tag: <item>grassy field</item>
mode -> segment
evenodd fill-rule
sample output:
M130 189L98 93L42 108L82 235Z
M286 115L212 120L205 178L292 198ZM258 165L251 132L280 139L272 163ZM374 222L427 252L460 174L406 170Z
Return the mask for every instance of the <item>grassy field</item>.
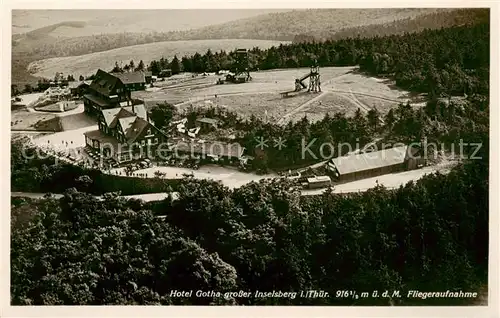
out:
M174 104L185 102L203 100L212 98L216 95L220 96L230 94L249 94L272 93L279 97L279 92L288 91L294 89L294 80L309 72L309 68L299 68L297 69L274 70L254 72L251 73L252 81L244 84L233 84L215 85L218 76L199 77L195 79L190 78L178 79L168 80L171 85L157 84L163 86L161 89L152 91L141 91L133 92L133 97L145 100L147 105L153 101L165 101ZM321 69L321 75L322 81L332 81L338 77L349 75L355 67L330 67ZM286 99L292 101L294 98Z
M175 41L160 42L131 46L100 52L76 56L63 57L53 58L32 62L28 67L34 76L38 76L50 78L57 72L61 72L64 74L72 74L76 77L82 75L86 76L94 73L100 68L106 70L112 69L116 62L122 62L127 63L133 60L137 63L142 59L147 65L151 60L160 58L163 56L171 60L175 54L180 58L185 55L191 55L197 52L203 54L210 48L213 52L223 50L229 51L239 48L250 48L257 47L264 49L278 45L284 42L261 40L250 40L238 39L238 40L226 39L222 40Z
M270 93L264 93L260 94L231 95L223 96L219 96L216 98L210 98L203 102L193 103L193 106L198 107L206 107L217 106L225 108L235 113L244 118L248 118L254 115L259 118L266 119L270 121L276 121L288 112L308 101L312 99L314 95L306 93L302 93L295 97L286 99L281 98L278 94ZM185 104L178 108L181 110L188 109L189 104Z
M390 101L385 99L375 98L375 97L358 94L354 94L357 100L360 102L364 105L370 108L376 108L381 114L385 114L392 108L393 108L397 107L399 103L395 101ZM404 102L404 99L403 101L400 102Z
M343 92L348 93L350 92L363 94L367 96L373 96L390 100L397 102L401 101L405 101L409 99L409 93L396 87L392 81L368 76L361 74L355 71L344 76L340 77L334 81L327 83L322 79L322 88L338 92Z
M275 70L255 72L251 74L253 78L251 82L240 84L234 84L214 85L218 77L213 75L194 78L188 77L172 79L153 90L134 92L134 98L145 99L146 105L150 108L160 101L165 101L177 105L181 111L188 108L192 104L196 106L208 107L214 105L222 106L245 117L253 115L264 119L266 110L268 120L277 120L286 114L290 114L286 121L296 121L306 116L312 121L321 120L326 113L333 114L341 111L350 117L359 108L364 112L371 108L375 107L384 115L390 108L397 107L398 103L410 100L408 92L396 88L387 80L369 77L357 73L355 67L330 67L320 69L323 94L309 104L303 105L317 96L304 91L293 97L282 99L279 93L293 89L294 79L306 74L309 70L304 68L298 69ZM302 105L302 108L295 109Z
M329 93L324 94L320 99L316 100L306 107L300 111L290 116L289 121L295 122L301 119L305 116L312 122L318 121L323 119L326 114L332 115L336 113L344 113L348 116L352 116L355 112L358 107L352 100L347 97L340 94L328 92Z

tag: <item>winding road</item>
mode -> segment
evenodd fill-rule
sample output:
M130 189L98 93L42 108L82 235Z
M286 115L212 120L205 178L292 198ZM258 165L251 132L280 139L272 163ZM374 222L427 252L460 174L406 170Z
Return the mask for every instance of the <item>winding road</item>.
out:
M375 187L381 185L389 189L395 189L411 181L415 181L429 174L437 172L444 174L448 173L456 163L454 162L447 162L437 165L424 167L420 169L388 174L341 184L337 184L333 186L332 192L340 194L363 192ZM156 193L122 196L127 199L140 199L147 202L154 201L159 201L165 199L169 194L165 192L160 193ZM16 192L12 192L11 197L27 197L36 199L43 198L46 194L42 193ZM257 182L266 177L257 178L253 177L246 179L240 179L232 183L232 188L238 188L253 181ZM307 190L302 190L302 196L319 195L327 191L328 187L323 189ZM204 179L212 179L195 175L194 174L193 178ZM229 179L223 179L221 183L225 184L231 179L229 175ZM62 197L62 194L52 194L57 198ZM149 168L152 172L154 172L154 168ZM173 192L174 198L177 192ZM217 174L212 176L217 178Z

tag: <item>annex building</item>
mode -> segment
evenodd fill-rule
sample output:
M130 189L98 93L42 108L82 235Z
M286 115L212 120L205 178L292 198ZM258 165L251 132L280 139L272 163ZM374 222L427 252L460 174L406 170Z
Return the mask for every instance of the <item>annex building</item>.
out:
M116 73L109 73L99 69L83 96L84 106L85 112L92 115L97 115L101 110L132 105L134 102L131 97L131 92L137 90L141 90L145 88L145 74L142 72Z
M147 149L153 151L149 154L153 155L156 148L162 143L166 141L167 136L152 124L149 120L147 112L144 105L127 106L100 110L97 116L99 129L84 133L87 149L98 152L108 158L112 158L116 163L121 163L146 157L148 154Z
M419 149L406 146L402 146L373 152L367 152L334 158L327 163L326 167L335 177L336 181L341 182L353 181L406 170L416 169L419 165L423 164L423 159L419 157Z

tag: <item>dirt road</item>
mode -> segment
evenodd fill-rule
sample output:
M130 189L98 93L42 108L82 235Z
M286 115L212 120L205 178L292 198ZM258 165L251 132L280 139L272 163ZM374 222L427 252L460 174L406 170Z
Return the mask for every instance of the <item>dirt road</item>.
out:
M452 163L447 163L426 167L420 169L389 174L355 181L341 184L335 185L333 191L335 193L344 193L363 192L380 185L390 189L394 189L406 184L411 181L415 181L422 178L423 176L437 172L445 174L450 171L454 164ZM324 193L328 189L318 189L316 190L305 190L301 193L304 195L316 195Z
M296 113L300 111L308 106L312 103L320 99L324 96L325 92L320 92L317 96L313 98L299 106L294 109L283 116L278 122L279 125L281 125L285 124L290 117Z

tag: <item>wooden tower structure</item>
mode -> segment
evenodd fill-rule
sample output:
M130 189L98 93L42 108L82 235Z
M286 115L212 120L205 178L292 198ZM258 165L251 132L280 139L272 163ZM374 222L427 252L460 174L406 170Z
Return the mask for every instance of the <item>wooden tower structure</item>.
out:
M311 69L309 79L309 83L308 92L321 92L319 65L318 67L317 64L311 67Z

